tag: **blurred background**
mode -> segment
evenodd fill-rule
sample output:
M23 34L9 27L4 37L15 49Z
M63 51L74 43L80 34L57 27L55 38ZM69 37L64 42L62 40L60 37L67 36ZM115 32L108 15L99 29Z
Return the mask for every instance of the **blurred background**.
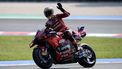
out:
M3 2L58 2L56 1L61 2L121 2L121 0L0 0Z
M65 9L70 12L71 15L63 20L66 22L67 26L73 30L77 30L77 27L81 26L85 26L85 29L87 33L87 35L91 34L91 36L89 37L84 38L82 42L81 40L81 43L85 43L83 42L90 44L93 49L94 49L96 54L97 54L97 58L122 58L121 50L122 50L122 4L122 0L0 0L0 61L15 60L32 60L31 53L32 55L32 49L28 48L30 47L28 46L32 39L37 29L43 29L41 28L45 27L45 22L47 21L43 14L43 11L45 7L53 7L55 14L60 13L62 13L55 7L57 6L57 2L61 2L64 8Z

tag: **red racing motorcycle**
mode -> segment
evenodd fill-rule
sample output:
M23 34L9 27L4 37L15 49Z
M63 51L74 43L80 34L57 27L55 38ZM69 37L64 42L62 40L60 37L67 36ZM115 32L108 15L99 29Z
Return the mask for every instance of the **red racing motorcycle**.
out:
M78 51L76 52L75 48L72 44L68 39L63 38L63 34L61 32L57 32L52 29L48 29L50 30L48 33L44 31L46 29L38 30L34 38L30 44L30 48L34 46L36 46L33 50L32 56L34 61L37 65L38 66L43 69L49 69L52 65L53 64L61 64L72 63L76 63L78 62L81 66L85 67L85 68L94 66L96 62L96 57L95 53L92 48L88 45L83 43L82 45L80 41L86 36L86 32L84 31L84 27L79 27L77 31L72 31L72 35L75 39L77 42L78 47ZM54 41L54 43L58 44L58 46L54 48L53 44L50 42Z

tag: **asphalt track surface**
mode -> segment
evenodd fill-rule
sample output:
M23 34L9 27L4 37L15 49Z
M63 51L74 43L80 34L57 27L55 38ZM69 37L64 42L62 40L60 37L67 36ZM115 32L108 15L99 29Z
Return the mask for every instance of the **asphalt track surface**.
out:
M122 69L122 63L98 63L94 66L91 68L84 68L78 64L74 63L72 64L62 64L54 65L49 69ZM1 66L0 69L40 69L38 66L34 65L24 65L20 66Z
M85 29L87 33L110 33L114 34L113 33L117 34L121 34L122 33L121 29L122 31L122 20L65 20L66 25L70 28L70 29L75 30L78 28L76 27L85 26ZM5 31L16 32L20 31L18 32L35 32L38 30L36 29L41 29L45 27L45 25L46 19L0 19L0 31Z

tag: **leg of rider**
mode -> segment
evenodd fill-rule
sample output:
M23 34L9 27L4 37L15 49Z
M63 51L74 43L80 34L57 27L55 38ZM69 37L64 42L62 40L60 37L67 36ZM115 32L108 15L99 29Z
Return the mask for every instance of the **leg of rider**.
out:
M70 31L65 31L64 34L65 37L70 40L75 47L76 51L78 51L78 49L76 41L73 37Z

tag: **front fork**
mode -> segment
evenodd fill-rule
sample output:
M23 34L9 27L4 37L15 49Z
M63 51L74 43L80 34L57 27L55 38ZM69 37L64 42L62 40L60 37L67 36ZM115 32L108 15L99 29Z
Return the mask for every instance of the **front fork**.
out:
M35 37L33 41L32 39L32 41L29 45L30 48L34 47L35 45L39 46L37 47L40 48L41 52L41 55L44 56L48 55L47 48L48 50L48 45L46 41L44 44L40 45L38 39L36 38Z
M39 47L41 51L41 55L43 56L47 56L48 54L47 48L44 46L37 46Z

